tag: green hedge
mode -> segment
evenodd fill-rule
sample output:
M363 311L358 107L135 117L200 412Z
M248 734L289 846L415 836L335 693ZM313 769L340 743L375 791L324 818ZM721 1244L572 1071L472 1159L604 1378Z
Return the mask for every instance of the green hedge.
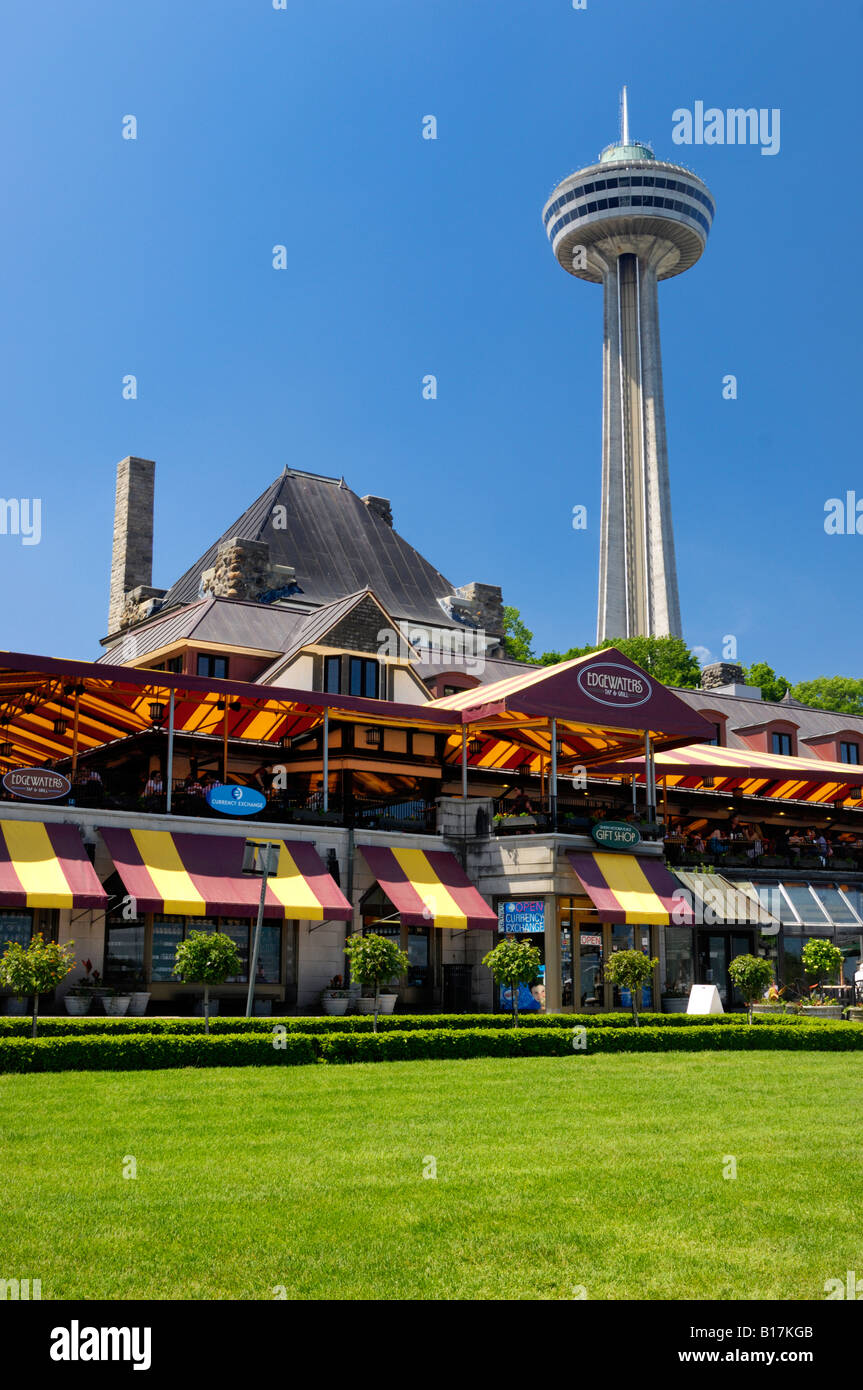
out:
M257 1034L214 1037L165 1034L159 1035L84 1036L29 1039L13 1038L0 1040L0 1072L91 1070L132 1070L186 1067L294 1065L313 1063L318 1059L314 1038L300 1035L283 1038L284 1047L275 1049L271 1038Z
M157 1017L114 1018L94 1014L80 1018L68 1016L39 1017L39 1037L80 1036L90 1034L113 1036L143 1034L199 1035L204 1033L205 1020L198 1017L169 1018ZM352 1015L344 1017L213 1017L210 1026L212 1035L271 1033L275 1024L283 1025L289 1033L317 1034L373 1032L372 1016ZM513 1024L508 1014L447 1015L383 1015L378 1018L378 1032L476 1029L509 1030ZM602 1014L536 1014L520 1016L519 1028L526 1030L570 1029L577 1024L592 1028L628 1028L633 1026L631 1011ZM642 1025L676 1028L731 1026L747 1026L746 1014L706 1016L679 1014L666 1015L648 1012L640 1015ZM33 1025L29 1017L0 1017L0 1038L29 1037ZM804 1018L778 1013L774 1016L756 1015L756 1026L794 1025L807 1022Z
M169 1034L93 1034L39 1039L7 1038L0 1040L0 1072L87 1070L131 1070L184 1067L305 1065L319 1060L328 1063L486 1057L570 1056L577 1058L607 1052L738 1050L863 1050L863 1027L824 1022L804 1026L665 1028L586 1028L586 1048L574 1049L572 1029L435 1029L391 1031L376 1035L365 1032L333 1032L328 1035L295 1033L282 1038L283 1047L274 1047L272 1037L259 1032L201 1036Z

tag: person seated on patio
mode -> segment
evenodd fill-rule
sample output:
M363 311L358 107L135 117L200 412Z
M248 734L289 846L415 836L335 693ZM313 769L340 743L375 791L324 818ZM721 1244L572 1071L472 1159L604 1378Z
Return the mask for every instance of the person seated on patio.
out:
M748 843L747 854L750 858L760 857L763 851L763 842L761 833L759 828L752 823L744 827L745 838Z
M705 843L700 833L696 831L689 838L689 847L694 853L703 854L705 851Z
M720 826L715 826L711 831L707 841L707 847L710 852L715 855L725 852L727 845L725 837Z
M146 806L151 808L157 806L164 794L164 786L162 776L159 769L155 769L150 775L144 787L143 794L144 801Z
M832 846L825 836L823 831L819 831L817 836L814 837L814 847L821 861L822 867L826 867L829 859L833 856Z
M522 789L512 804L511 813L516 815L523 814L533 814L534 810L533 804L527 794L526 790Z

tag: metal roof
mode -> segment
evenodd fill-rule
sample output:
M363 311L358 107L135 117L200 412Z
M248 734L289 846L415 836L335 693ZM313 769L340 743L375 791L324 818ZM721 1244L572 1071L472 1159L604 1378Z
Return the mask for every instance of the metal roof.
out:
M394 616L447 625L448 617L437 601L453 593L453 585L341 480L285 470L167 591L161 610L198 599L202 572L214 566L219 544L233 537L269 542L271 562L294 567L301 598L308 606L329 603L368 587Z

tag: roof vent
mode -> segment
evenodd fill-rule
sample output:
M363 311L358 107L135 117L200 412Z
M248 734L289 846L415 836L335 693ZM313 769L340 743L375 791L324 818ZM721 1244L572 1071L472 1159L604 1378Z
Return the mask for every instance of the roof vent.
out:
M382 497L371 495L366 495L361 499L368 509L386 524L391 527L393 526L393 519L392 508L390 500Z

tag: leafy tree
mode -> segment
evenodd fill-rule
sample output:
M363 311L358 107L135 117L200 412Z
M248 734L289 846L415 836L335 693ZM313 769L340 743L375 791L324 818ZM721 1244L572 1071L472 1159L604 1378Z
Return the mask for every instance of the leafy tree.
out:
M698 660L682 638L671 636L655 637L641 637L606 639L601 644L570 648L566 653L546 652L540 658L540 664L549 665L587 655L612 647L617 648L661 683L684 688L696 688L700 686L701 670Z
M807 942L802 953L802 962L805 973L815 979L819 995L823 1001L823 982L836 976L841 967L843 958L841 949L828 940L821 938L813 938Z
M744 668L745 684L755 687L760 688L763 700L778 703L791 688L791 684L785 677L776 675L774 669L764 662L758 662Z
M618 951L611 954L606 963L604 972L606 980L619 988L630 990L634 1025L639 1027L638 1006L642 987L651 981L654 969L659 965L658 958L651 959L641 951L632 949Z
M484 957L482 964L490 969L495 980L510 988L512 1003L513 1027L518 1026L518 987L522 984L530 985L540 978L541 954L538 948L527 942L504 940Z
M373 933L363 935L356 934L348 937L344 947L345 954L350 958L352 974L365 986L374 986L375 1000L373 1030L377 1031L379 996L380 983L406 973L409 963L408 957L392 940Z
M72 970L75 957L74 942L70 941L62 945L52 942L45 942L41 933L35 933L27 947L10 942L0 961L0 984L12 990L17 997L33 996L32 1038L37 1038L38 1006L40 994L55 988Z
M205 1033L209 1034L209 986L223 984L229 976L242 974L242 961L235 943L226 933L193 931L177 947L175 955L175 973L185 983L204 984Z
M505 606L503 610L504 616L504 644L507 655L513 659L525 662L531 662L535 660L532 648L534 636L523 621L517 608L510 606Z
M792 697L805 704L832 711L863 715L863 679L837 676L829 677L821 677L799 683L792 688Z
M728 972L733 983L740 991L747 1005L750 1026L753 1020L753 1005L763 996L764 992L773 981L773 968L771 962L767 959L749 954L740 954L729 963Z

